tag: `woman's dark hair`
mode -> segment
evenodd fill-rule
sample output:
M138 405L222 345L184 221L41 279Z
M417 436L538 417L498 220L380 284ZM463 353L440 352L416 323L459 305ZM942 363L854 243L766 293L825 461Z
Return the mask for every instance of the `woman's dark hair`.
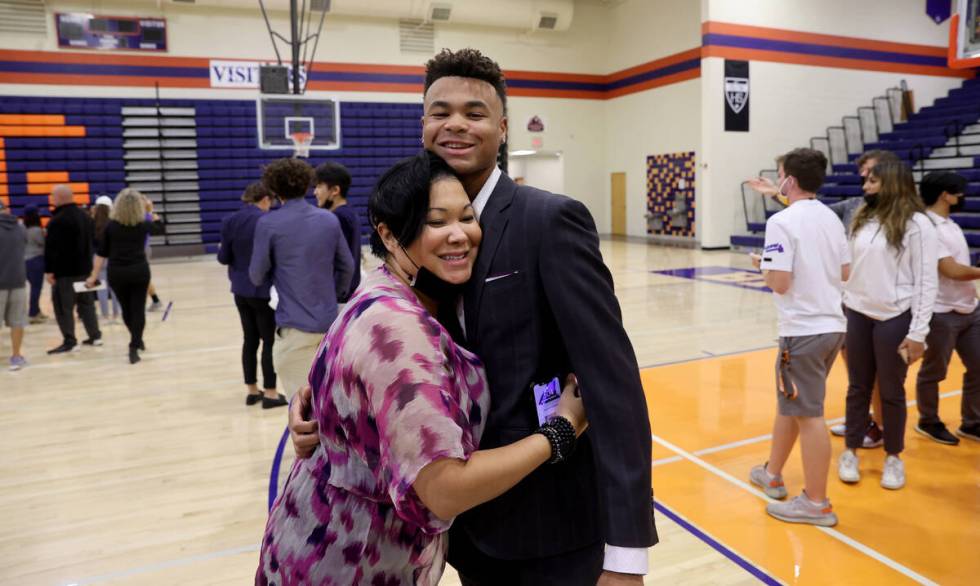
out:
M41 218L36 206L26 206L22 217L24 226L27 228L34 227L41 227Z
M417 155L400 161L385 172L380 178L371 194L368 204L368 214L373 230L370 237L371 253L383 260L387 258L388 252L377 230L378 226L384 222L402 247L408 247L421 233L429 207L430 186L440 179L457 177L451 167L440 157L429 151L423 151Z
M426 63L426 75L424 85L424 94L437 79L445 77L458 77L476 79L489 83L495 90L506 113L506 82L502 71L497 63L477 50L470 48L465 48L454 52L448 49L444 49Z
M852 221L851 235L852 239L864 225L873 218L878 220L890 246L897 251L902 251L902 243L907 227L907 223L914 215L926 211L923 202L916 192L912 170L903 162L878 162L871 170L869 176L877 178L881 181L877 206L862 205Z
M272 194L283 200L297 199L303 197L308 191L314 179L314 169L307 163L299 159L289 158L283 158L274 161L265 167L261 180L262 185Z
M265 198L270 196L269 191L261 182L253 182L246 187L241 197L242 202L253 204L258 202Z
M110 219L111 208L106 205L94 205L93 215L95 239L97 242L101 242Z

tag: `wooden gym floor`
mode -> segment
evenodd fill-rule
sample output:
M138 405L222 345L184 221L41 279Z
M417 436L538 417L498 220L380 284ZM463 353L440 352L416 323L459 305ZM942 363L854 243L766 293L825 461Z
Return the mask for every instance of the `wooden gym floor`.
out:
M106 346L49 358L43 351L61 342L54 321L27 329L25 353L32 366L18 373L0 372L0 520L0 583L21 585L118 584L249 584L254 573L276 453L286 420L286 411L244 406L240 364L240 327L223 268L211 257L154 262L153 279L163 299L175 302L167 321L149 313L144 361L131 367L126 360L127 334L122 323L102 324ZM661 544L650 550L649 584L737 584L768 583L833 584L902 583L968 584L980 573L980 443L965 441L955 448L935 444L912 431L917 413L910 406L906 458L908 486L892 493L878 486L883 458L881 449L861 451L862 481L857 487L840 484L832 467L829 491L841 523L832 530L782 523L764 515L765 497L746 483L750 466L765 461L775 400L771 373L776 335L774 307L743 255L603 241L603 254L613 273L628 330L641 365L653 429L653 474ZM962 366L955 360L940 403L942 417L951 428L958 425ZM840 362L831 377L825 411L829 421L843 416L846 374ZM785 471L790 493L799 492L803 478L797 451ZM0 357L9 356L9 337L0 331ZM287 445L278 474L283 477L292 461ZM448 568L443 584L458 584L458 577ZM834 438L834 458L842 451L842 440ZM914 400L914 382L906 386Z

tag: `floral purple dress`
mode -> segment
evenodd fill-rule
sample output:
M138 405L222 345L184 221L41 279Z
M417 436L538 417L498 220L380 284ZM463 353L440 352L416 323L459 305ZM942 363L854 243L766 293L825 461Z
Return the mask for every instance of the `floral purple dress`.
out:
M467 459L477 448L489 404L485 373L479 359L456 344L446 330L421 305L410 289L382 267L368 276L321 342L308 379L313 390L313 414L319 425L320 445L310 459L297 460L271 511L261 548L256 585L436 585L444 570L449 522L436 518L421 502L411 486L421 468L440 458Z

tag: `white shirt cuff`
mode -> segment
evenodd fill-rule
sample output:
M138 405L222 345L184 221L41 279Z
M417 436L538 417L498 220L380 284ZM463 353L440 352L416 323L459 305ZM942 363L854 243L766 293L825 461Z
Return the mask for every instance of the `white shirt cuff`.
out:
M606 544L605 551L603 569L607 571L629 574L644 575L648 573L648 548L634 548L613 546Z

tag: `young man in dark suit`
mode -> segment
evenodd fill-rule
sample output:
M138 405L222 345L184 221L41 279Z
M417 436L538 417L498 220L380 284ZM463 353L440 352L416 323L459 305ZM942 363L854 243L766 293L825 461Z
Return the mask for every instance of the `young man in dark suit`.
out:
M635 356L623 325L610 274L601 257L596 227L586 207L576 200L513 183L496 165L497 153L507 134L505 81L497 64L475 50L443 51L427 64L423 121L423 144L446 160L459 175L479 217L483 233L481 249L459 313L468 346L485 362L492 401L480 449L504 446L534 433L539 424L531 386L574 371L580 384L590 426L569 461L541 467L508 493L457 517L450 533L449 561L458 570L464 585L527 584L640 584L647 569L647 548L657 543L651 500L651 450L648 414ZM291 407L290 424L298 455L311 452L316 442L313 424L301 422L307 391Z

